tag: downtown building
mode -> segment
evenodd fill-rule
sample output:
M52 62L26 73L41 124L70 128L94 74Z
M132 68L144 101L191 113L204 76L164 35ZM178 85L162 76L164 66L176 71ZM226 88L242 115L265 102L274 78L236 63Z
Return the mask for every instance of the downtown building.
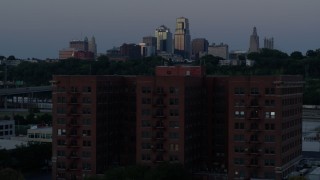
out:
M181 66L161 66L156 68L155 76L53 76L53 83L53 179L81 179L87 175L103 174L109 167L142 164L152 167L164 162L182 163L189 172L197 173L210 179L214 173L224 173L230 179L246 179L250 178L261 179L282 179L292 172L301 157L301 140L302 76L206 76L203 67Z
M181 17L176 19L176 27L174 37L174 54L176 54L181 56L184 58L190 58L192 52L191 51L191 37L189 27L189 21L188 19L184 17Z

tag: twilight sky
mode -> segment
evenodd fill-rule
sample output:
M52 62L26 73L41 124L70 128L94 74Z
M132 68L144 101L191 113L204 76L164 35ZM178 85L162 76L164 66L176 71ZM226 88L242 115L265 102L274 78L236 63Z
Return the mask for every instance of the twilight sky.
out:
M307 50L320 48L320 9L320 0L216 0L1 0L0 5L0 54L5 56L14 55L19 58L58 58L58 49L67 48L69 40L95 36L98 47L98 53L103 53L114 46L119 46L123 43L140 43L143 36L154 35L154 30L162 24L166 25L174 33L176 18L183 16L189 18L191 38L206 38L210 43L227 43L230 50L247 50L249 45L249 39L253 26L256 26L260 40L260 47L263 47L263 37L275 37L275 48L288 53L297 50L303 53Z

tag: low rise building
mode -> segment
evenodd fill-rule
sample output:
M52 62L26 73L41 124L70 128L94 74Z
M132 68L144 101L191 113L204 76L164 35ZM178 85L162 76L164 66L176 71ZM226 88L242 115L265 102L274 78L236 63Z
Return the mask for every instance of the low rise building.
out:
M8 139L13 136L15 136L15 121L13 120L0 120L0 139Z
M27 135L29 143L30 142L52 142L52 127L40 127L34 126L27 130Z

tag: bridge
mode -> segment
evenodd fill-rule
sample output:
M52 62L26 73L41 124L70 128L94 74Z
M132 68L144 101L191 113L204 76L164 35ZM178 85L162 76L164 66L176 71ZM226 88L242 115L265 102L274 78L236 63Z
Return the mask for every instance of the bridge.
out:
M36 86L34 87L28 87L16 88L0 89L0 96L2 96L17 95L22 94L35 93L44 92L48 92L52 91L52 86Z
M0 89L0 108L4 108L7 109L8 107L13 108L28 108L40 106L43 107L43 106L47 107L48 102L42 103L44 98L45 100L50 99L51 101L51 96L52 86L37 86L33 87L28 87L14 88L10 88ZM43 104L38 104L41 103Z

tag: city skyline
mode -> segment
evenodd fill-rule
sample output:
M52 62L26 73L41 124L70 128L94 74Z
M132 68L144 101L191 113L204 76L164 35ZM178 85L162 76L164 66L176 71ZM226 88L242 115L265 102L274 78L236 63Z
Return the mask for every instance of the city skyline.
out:
M103 53L115 46L119 46L123 43L140 43L143 36L152 36L156 28L163 24L172 30L175 29L175 19L182 16L189 19L191 38L207 38L210 44L222 42L229 45L230 50L248 50L249 39L253 27L257 27L259 37L274 37L276 43L273 48L289 53L297 50L304 53L309 49L316 49L320 47L319 39L315 38L320 30L320 25L314 21L320 14L316 7L320 6L320 1L312 0L307 3L297 0L288 0L280 1L271 0L266 2L262 1L244 0L240 2L236 1L216 1L202 0L195 2L186 2L181 0L154 2L139 0L135 3L125 0L114 2L102 2L78 0L46 2L35 0L24 2L14 0L1 2L0 11L0 20L1 24L0 33L1 44L0 49L0 54L5 56L14 55L18 58L57 58L59 49L63 48L66 43L73 39L82 39L84 35L95 36L98 47L98 53Z

